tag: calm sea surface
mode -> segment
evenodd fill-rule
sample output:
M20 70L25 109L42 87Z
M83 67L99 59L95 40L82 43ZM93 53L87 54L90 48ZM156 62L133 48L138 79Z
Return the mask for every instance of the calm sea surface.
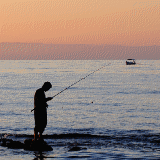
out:
M50 81L53 87L46 93L46 96L53 96L62 90L78 81L80 81L57 96L51 101L48 102L48 123L43 135L65 134L66 138L47 138L44 140L53 147L53 151L46 152L42 153L20 149L10 149L0 146L0 160L19 159L35 160L42 159L87 159L160 159L160 104L160 60L150 60L137 60L137 64L132 66L126 66L124 60L116 60L112 61L106 60L67 60L63 61L61 60L47 61L49 60L4 61L0 60L0 136L15 139L22 142L26 139L28 135L33 135L34 123L34 115L31 111L33 108L33 99L35 91L42 86L45 81ZM69 147L75 145L83 148L79 151L69 152ZM80 137L67 138L67 136L75 133L79 133ZM87 137L83 137L83 134L87 134Z

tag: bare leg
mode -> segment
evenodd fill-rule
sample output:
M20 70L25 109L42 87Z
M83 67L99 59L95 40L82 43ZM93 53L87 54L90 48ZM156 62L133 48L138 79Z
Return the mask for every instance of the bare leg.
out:
M39 138L41 141L42 137L42 132L39 132Z
M37 133L36 129L34 129L34 139L36 142L38 135L38 131Z

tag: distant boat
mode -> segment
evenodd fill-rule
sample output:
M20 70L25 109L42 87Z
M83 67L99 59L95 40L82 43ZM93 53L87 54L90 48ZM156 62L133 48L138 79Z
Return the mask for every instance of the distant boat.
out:
M127 58L126 65L135 65L136 64L135 59L128 59Z

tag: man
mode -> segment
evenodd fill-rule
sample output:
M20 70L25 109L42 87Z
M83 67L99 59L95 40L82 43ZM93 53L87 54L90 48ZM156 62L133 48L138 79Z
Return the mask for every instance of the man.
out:
M41 89L36 90L34 97L34 117L35 121L34 136L34 140L36 141L38 137L38 131L39 133L39 139L42 139L42 134L47 124L47 109L46 109L48 106L47 101L49 101L53 99L53 97L50 97L46 98L45 96L45 92L49 90L49 89L53 87L52 86L50 82L45 82L42 87L43 88L39 88Z

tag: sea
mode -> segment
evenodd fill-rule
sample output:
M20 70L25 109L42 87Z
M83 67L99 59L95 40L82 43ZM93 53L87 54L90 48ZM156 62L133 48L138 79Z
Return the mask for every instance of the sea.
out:
M137 65L126 65L124 60L0 60L0 138L7 138L22 142L29 138L33 138L34 128L34 113L30 111L34 108L34 95L36 90L42 87L43 83L47 81L51 82L52 88L45 93L47 98L56 95L48 104L47 113L48 113L47 122L47 126L43 134L45 141L54 149L51 151L32 151L21 149L11 149L0 145L0 160L26 160L77 159L97 160L98 159L114 160L123 159L152 159L160 159L160 60L137 60ZM79 147L79 150L71 150L72 147Z

